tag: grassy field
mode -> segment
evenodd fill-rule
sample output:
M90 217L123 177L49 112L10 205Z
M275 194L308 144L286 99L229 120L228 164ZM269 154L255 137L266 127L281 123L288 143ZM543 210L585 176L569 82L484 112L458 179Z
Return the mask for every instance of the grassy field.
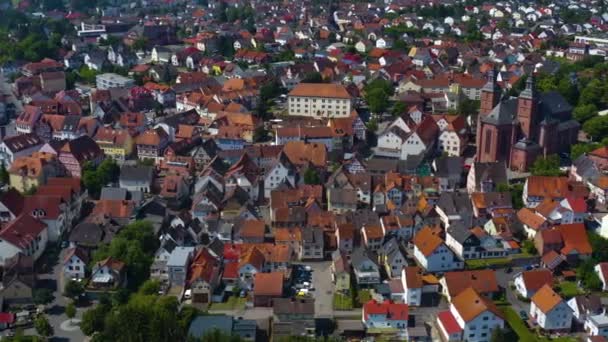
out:
M371 290L363 289L358 291L357 300L357 301L361 307L362 306L372 298L370 291Z
M352 297L339 293L335 293L334 295L333 302L333 306L335 310L349 310L353 309L353 301Z
M479 259L465 260L465 264L468 269L484 269L490 267L490 266L503 267L510 264L511 260L508 258L493 258L489 259Z
M242 310L245 308L246 298L242 298L234 296L231 296L226 302L220 303L212 303L210 307L210 310Z
M576 296L583 293L578 287L576 283L571 281L563 281L565 282L560 282L558 285L559 291L558 291L562 297L569 298Z

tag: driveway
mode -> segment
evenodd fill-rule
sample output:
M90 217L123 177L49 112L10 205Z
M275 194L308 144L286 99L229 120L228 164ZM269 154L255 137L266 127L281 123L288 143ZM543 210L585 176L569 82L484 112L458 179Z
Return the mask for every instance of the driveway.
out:
M511 273L507 274L504 269L500 269L496 270L496 275L499 286L505 289L506 296L506 300L518 314L521 311L529 312L529 308L530 304L520 301L517 297L517 292L511 289L510 285L516 275L517 275L523 271L523 268L519 267L514 267Z
M315 318L330 318L334 317L333 302L334 286L332 282L331 261L322 261L320 262L308 262L304 263L312 268L312 280L315 290L313 295L315 299Z

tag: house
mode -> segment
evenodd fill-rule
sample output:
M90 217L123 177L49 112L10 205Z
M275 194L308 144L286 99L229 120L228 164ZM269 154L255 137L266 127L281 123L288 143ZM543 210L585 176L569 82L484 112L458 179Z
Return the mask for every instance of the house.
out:
M114 159L118 164L122 164L126 159L132 155L134 148L134 140L126 129L116 129L104 127L97 130L96 134L93 139L103 151L105 155Z
M43 143L43 141L34 133L26 133L28 134L23 134L5 138L0 144L0 161L5 168L8 168L16 158L24 156L30 156L34 152L39 150Z
M449 341L472 341L486 342L490 341L493 329L504 329L504 321L502 313L492 301L479 294L472 288L468 288L452 299L449 310L441 312L437 315L437 323L440 332L444 340Z
M15 189L11 188L4 192L0 196L0 222L6 222L13 221L16 217L20 215L23 209L24 201L24 197Z
M74 178L81 178L84 165L89 162L96 166L102 161L104 155L103 152L93 139L85 135L69 141L60 148L58 158L60 162L66 170L68 175Z
M525 298L529 299L541 288L545 285L553 286L553 277L552 272L548 269L538 269L536 270L524 271L514 277L514 284L518 294Z
M63 276L67 279L76 279L80 280L85 279L86 268L89 262L89 258L85 250L79 247L72 247L66 251L63 263Z
M356 210L358 202L357 195L357 191L353 189L342 189L332 188L327 190L328 204L328 210L338 214Z
M480 192L491 192L496 191L496 187L500 184L508 184L507 171L506 165L504 161L498 161L494 162L474 162L471 166L467 178L467 193Z
M560 201L567 197L570 193L568 181L566 177L531 176L530 176L525 181L522 197L525 205L532 208L537 206L546 199Z
M494 298L499 294L501 290L498 284L495 271L490 269L484 270L470 270L462 271L446 272L440 282L442 286L442 294L449 300L458 295L467 288L472 288L479 294L489 298Z
M413 240L414 246L414 257L419 264L428 272L436 272L447 271L457 269L462 269L464 266L464 262L458 259L452 251L447 246L444 241L439 235L438 229L434 229L427 226L421 230L415 235Z
M410 266L404 267L401 271L401 281L403 289L403 299L404 303L413 306L420 306L422 302L422 297L423 289L424 285L422 277L422 269L416 266Z
M349 291L351 287L351 267L350 262L347 257L339 251L335 251L332 254L332 262L331 266L332 276L332 281L334 285L335 290L341 292L345 293Z
M398 329L398 335L400 339L407 340L407 330L409 318L409 306L406 304L399 304L386 300L381 303L372 299L363 305L362 314L362 319L363 323L367 329Z
M264 242L265 232L266 228L264 220L250 219L238 223L235 227L235 231L236 229L234 240L237 241L241 241L247 243L260 243Z
M57 176L62 174L61 167L54 154L39 152L35 152L30 156L25 156L15 159L8 169L10 186L22 193L46 184L48 178Z
M220 258L212 254L210 248L201 248L196 253L192 259L188 273L188 279L185 285L190 288L192 293L192 304L197 307L206 308L211 301L212 296L216 288L219 284L221 263ZM238 276L236 269L237 263L232 267L226 266L224 270L225 276L234 277L235 281ZM233 274L230 274L230 270L234 270Z
M356 281L359 287L364 287L380 283L381 279L380 276L379 267L376 262L377 258L373 256L371 256L369 252L361 248L356 248L351 255L351 263Z
M587 332L590 339L595 336L600 336L608 339L608 316L604 313L595 315L590 316L585 320L584 327L585 332Z
M391 215L383 216L380 221L384 236L389 237L396 237L400 240L405 241L410 241L414 233L414 221L411 215L399 215Z
M288 95L288 108L290 116L306 116L318 118L321 117L329 118L336 117L348 117L352 111L353 100L351 96L344 86L340 84L314 83L300 83L293 88Z
M126 189L131 192L138 191L145 193L150 193L153 179L154 175L154 171L153 167L147 166L135 166L125 165L121 167L119 179L119 184L121 188Z
M314 339L316 330L315 325L315 300L311 298L298 299L288 298L275 298L272 305L273 313L272 338L279 340L283 338L288 338L292 336L306 336Z
M188 268L193 257L194 251L194 247L175 247L171 252L166 263L166 265L169 283L173 286L178 286L183 288L186 284Z
M405 257L405 253L401 249L398 241L394 237L384 243L377 251L378 256L380 265L384 266L389 277L392 278L398 278L401 276L401 272L404 267L407 266L407 261Z
M544 330L551 331L569 331L571 327L573 315L571 308L568 305L549 285L543 285L531 298L530 315L532 320L534 320L538 326Z
M594 269L595 271L602 283L602 291L608 291L608 262L602 262L595 265Z
M34 261L40 257L46 248L48 241L48 230L46 224L27 213L23 213L14 220L7 224L0 232L0 263L3 265L11 258L20 253L26 256L31 256Z
M168 133L161 127L154 129L150 129L145 131L136 137L136 141L135 142L137 150L137 155L139 160L151 159L157 162L163 158L165 148L169 145L170 139Z
M381 225L377 224L364 224L361 230L362 241L365 248L371 251L377 251L382 245L384 238L384 233Z
M253 284L254 277L258 272L262 272L265 261L264 254L256 247L251 247L241 255L239 262L238 272L239 276L239 283L242 288L251 289Z
M473 211L471 201L468 194L457 192L442 192L440 195L436 205L436 210L445 226L448 226L454 222L458 221L467 227L472 227Z
M598 295L594 294L587 294L583 295L578 295L574 297L567 301L568 305L571 309L576 322L580 324L584 324L587 320L593 316L603 314L604 308L601 299Z
M465 260L472 259L495 258L506 256L507 252L498 241L484 230L479 227L470 229L458 221L453 223L447 228L446 237L446 245L460 258Z
M464 159L458 156L453 157L443 157L435 159L433 163L434 176L439 179L439 187L440 191L453 191L458 188L459 188L463 178L462 173L463 173Z
M253 301L255 306L266 306L264 307L272 306L272 300L283 295L283 272L272 272L270 273L256 273L253 282Z
M302 229L301 233L302 241L302 250L301 259L305 260L316 259L324 259L324 236L323 229L318 227L310 227Z
M109 290L121 287L126 286L127 281L125 263L110 257L98 262L93 265L90 280L88 287L92 289L104 289Z
M34 270L34 260L32 256L26 256L21 253L19 253L12 258L4 260L3 272L0 290L0 294L4 303L9 305L14 304L26 304L33 303L33 292L36 281L36 274Z

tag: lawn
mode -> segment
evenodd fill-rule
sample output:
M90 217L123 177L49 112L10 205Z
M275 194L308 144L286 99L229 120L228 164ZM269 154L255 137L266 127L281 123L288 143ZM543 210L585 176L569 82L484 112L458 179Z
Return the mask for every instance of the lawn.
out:
M339 293L335 293L333 299L333 306L335 310L349 310L353 309L353 300L351 296L347 296L343 294Z
M362 306L370 300L372 299L371 293L370 290L364 289L358 290L357 301L361 307Z
M210 310L242 310L245 308L246 298L242 298L235 296L231 296L226 302L218 303L212 303L210 307Z
M492 258L490 259L477 259L465 260L465 264L468 269L483 269L487 268L491 266L500 267L505 267L511 263L511 259L507 258Z
M563 281L557 285L558 291L560 295L566 298L571 298L578 295L583 293L578 287L576 283L571 281Z

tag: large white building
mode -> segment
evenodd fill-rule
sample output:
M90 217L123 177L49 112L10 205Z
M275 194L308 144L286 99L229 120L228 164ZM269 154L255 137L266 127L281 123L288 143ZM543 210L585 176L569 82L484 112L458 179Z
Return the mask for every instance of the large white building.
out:
M290 116L305 116L319 118L321 117L326 118L344 118L350 116L352 108L352 98L344 86L340 84L312 83L299 83L288 95L288 110Z
M549 331L569 331L571 327L572 323L573 314L571 309L565 301L548 285L544 285L541 289L537 291L531 299L530 312L531 319L535 321L541 329Z

